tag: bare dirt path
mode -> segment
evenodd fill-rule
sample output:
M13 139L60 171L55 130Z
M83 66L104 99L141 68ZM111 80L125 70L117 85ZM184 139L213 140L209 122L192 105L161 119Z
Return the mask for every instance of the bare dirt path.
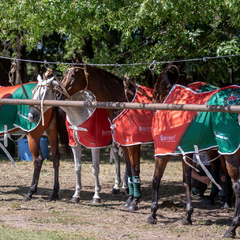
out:
M219 203L211 207L205 207L202 200L193 198L194 209L192 226L181 226L181 220L185 213L185 198L181 183L182 177L182 170L181 163L177 158L170 161L168 165L162 181L158 215L158 223L155 225L148 225L147 220L150 213L151 197L151 182L154 169L154 159L145 154L141 163L141 169L142 191L143 197L138 211L131 213L123 208L123 204L127 197L122 195L116 196L111 196L111 190L114 184L115 168L115 164L110 164L108 158L102 159L100 169L100 181L102 188L101 194L102 202L99 204L92 204L91 201L93 196L94 182L89 157L83 162L82 169L83 190L81 194L82 199L80 203L74 204L69 202L74 192L75 184L74 163L70 160L61 162L60 171L60 185L59 200L51 202L48 198L51 196L53 183L53 170L51 161L47 161L43 165L39 183L38 192L30 202L22 202L22 198L28 191L31 181L33 170L32 162L18 162L16 167L12 166L10 162L6 161L0 161L0 230L7 227L44 231L57 231L69 234L69 239L73 239L71 234L78 234L80 239L177 239L181 240L186 239L221 239L232 220L234 209L222 210ZM122 163L122 174L125 168L123 161ZM148 153L152 156L152 151Z

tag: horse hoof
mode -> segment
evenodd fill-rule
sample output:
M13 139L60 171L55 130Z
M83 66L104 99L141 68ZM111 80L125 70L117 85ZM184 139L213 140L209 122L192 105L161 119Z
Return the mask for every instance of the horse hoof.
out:
M184 220L183 218L181 223L183 224L181 225L192 225L192 221L190 219L190 221L184 218Z
M138 210L138 206L137 205L140 199L141 198L138 198L134 197L133 200L128 208L128 210L132 212L133 211L134 211Z
M59 197L58 196L54 196L52 195L50 199L50 201L54 201L58 199Z
M147 220L148 223L151 224L157 224L157 219L150 216L149 216Z
M138 210L138 206L134 204L131 204L128 209L131 213L132 212Z
M71 197L73 198L69 201L72 203L79 203L80 202L80 198L78 197Z
M93 198L92 203L101 203L101 199L99 198Z
M112 192L111 194L114 195L119 195L120 194L120 190L118 189L114 189L113 187Z
M133 200L133 196L129 196L129 197L125 203L124 206L125 208L129 208L130 205Z
M23 199L21 200L24 202L31 201L32 198L26 195L25 195Z
M228 229L225 233L223 238L235 238L236 234L236 232L235 231L231 231L231 229Z

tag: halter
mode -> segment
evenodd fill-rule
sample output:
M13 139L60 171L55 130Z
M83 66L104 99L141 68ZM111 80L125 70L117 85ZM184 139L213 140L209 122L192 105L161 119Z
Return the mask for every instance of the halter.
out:
M49 68L47 68L47 70L43 75L43 77L46 81L48 77L48 76L53 75L54 75L54 78L58 83L60 87L60 89L58 89L59 92L66 96L68 100L71 100L71 96L70 96L65 88L61 82L56 76L56 75L53 74L53 70Z
M44 126L44 119L43 104L44 99L47 91L51 86L50 84L46 84L45 82L40 82L42 83L38 83L32 90L32 96L34 96L34 95L39 88L39 96L38 96L40 100L40 93L42 86L44 89L43 96L41 100L40 110L38 107L37 107L33 105L33 107L35 107L40 113L41 111L42 122L42 126Z
M83 70L85 76L86 86L82 91L83 92L87 90L88 89L88 85L89 81L88 76L89 75L87 71L87 66L85 63L83 67L79 66L73 66L68 69L69 70L74 69L72 70L76 69L80 69ZM68 72L67 77L67 81L68 83L69 74Z

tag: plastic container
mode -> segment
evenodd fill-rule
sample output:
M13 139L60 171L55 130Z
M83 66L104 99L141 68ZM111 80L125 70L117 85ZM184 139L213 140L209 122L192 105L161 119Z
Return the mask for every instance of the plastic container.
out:
M26 139L22 139L18 141L18 152L20 160L32 161L33 160L32 155L29 149L28 142L28 140ZM42 137L40 141L40 146L42 154L44 159L49 159L48 144L48 142L47 137Z

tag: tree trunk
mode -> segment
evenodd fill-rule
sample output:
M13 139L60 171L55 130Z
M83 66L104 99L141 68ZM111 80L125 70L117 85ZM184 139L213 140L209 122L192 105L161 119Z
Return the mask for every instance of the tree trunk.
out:
M21 83L22 80L22 83L25 83L27 82L26 75L26 62L22 61L17 61L16 77L15 81L15 85L16 85ZM17 38L16 42L17 54L17 59L25 59L26 57L26 47L21 45L20 43L21 37L21 35L18 35Z

